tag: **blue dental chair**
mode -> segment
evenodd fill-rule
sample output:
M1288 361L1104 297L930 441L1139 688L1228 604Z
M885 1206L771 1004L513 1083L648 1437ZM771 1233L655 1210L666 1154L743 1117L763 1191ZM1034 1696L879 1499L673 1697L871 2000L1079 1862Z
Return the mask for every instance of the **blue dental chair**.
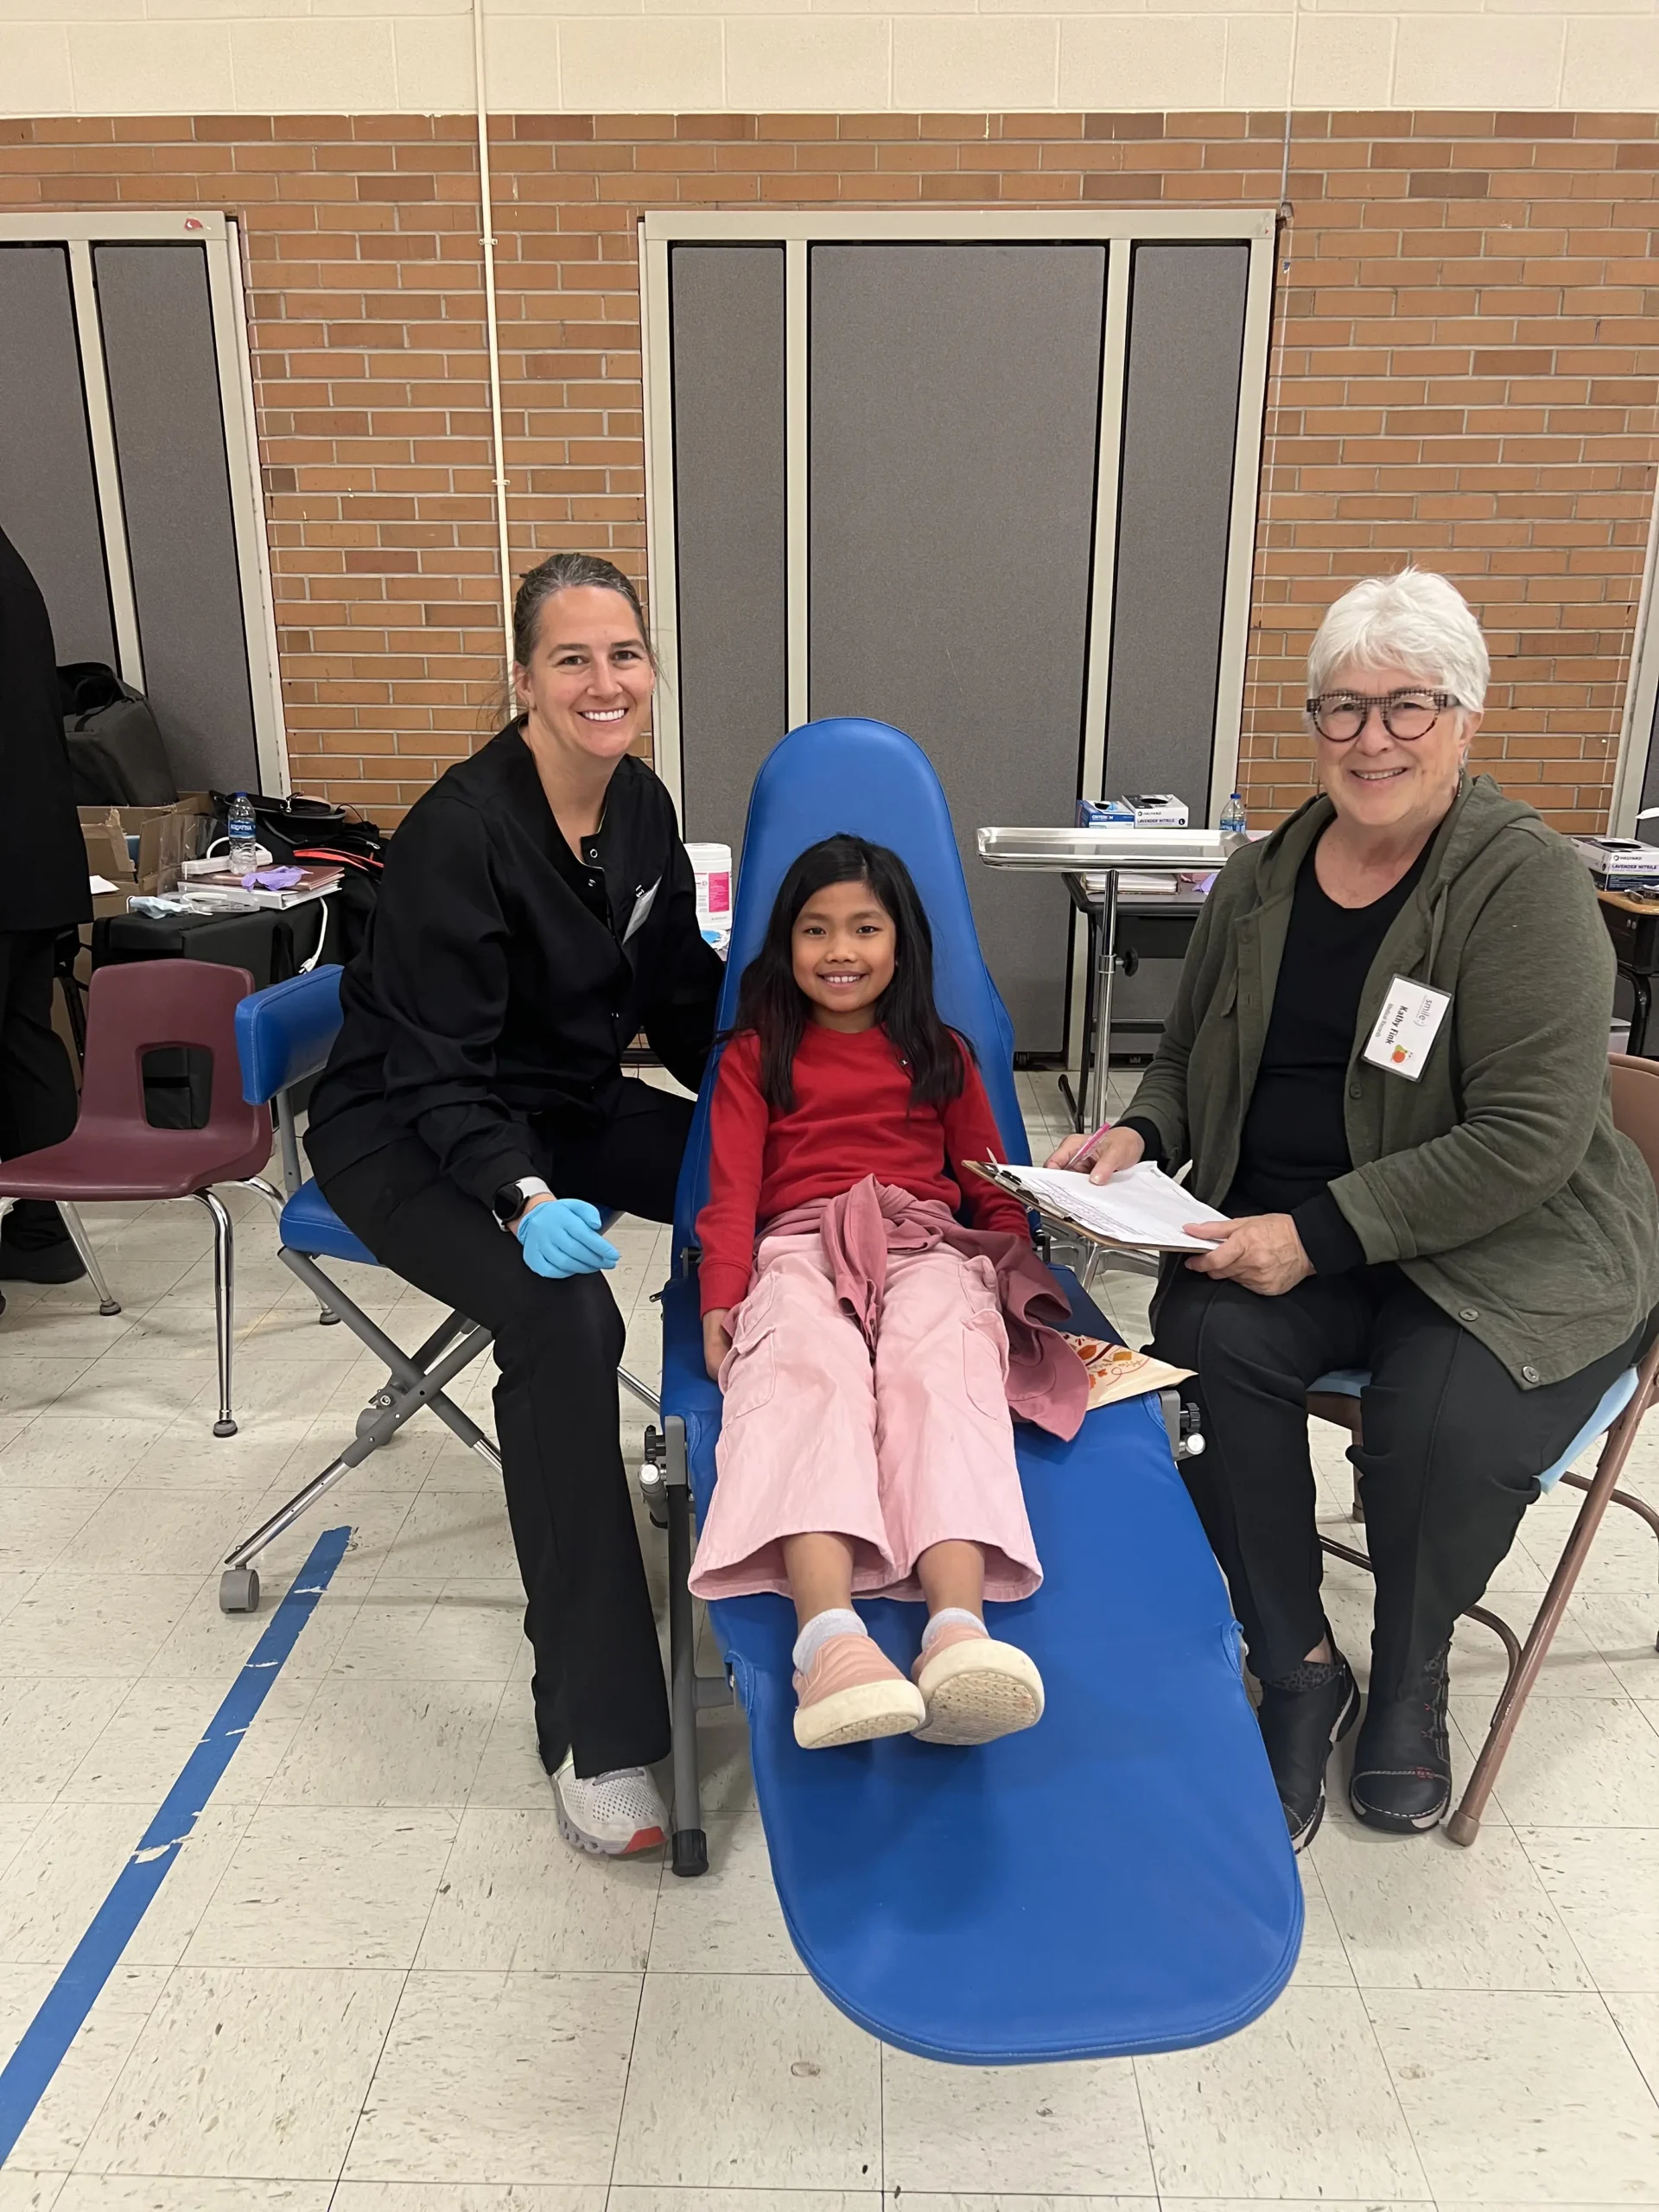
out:
M796 1950L828 1998L873 2035L924 2057L979 2064L1097 2057L1197 2045L1237 2031L1272 2003L1290 1977L1300 1942L1303 1897L1284 1820L1241 1675L1239 1639L1223 1582L1174 1464L1164 1414L1150 1397L1092 1412L1071 1445L1022 1427L1018 1446L1028 1510L1046 1579L1038 1594L996 1616L1042 1669L1049 1705L1037 1728L977 1750L925 1746L906 1738L809 1754L792 1739L791 1608L772 1595L715 1603L709 1615L750 1729L753 1770L778 1893ZM894 728L865 720L813 722L788 734L760 768L747 816L721 1020L728 1022L786 867L806 845L843 830L893 847L910 866L934 929L940 1011L973 1042L1010 1159L1029 1159L1012 1068L1012 1027L979 950L956 837L939 783L921 749ZM675 1274L664 1294L663 1431L652 1439L654 1489L668 1507L675 1769L674 1871L696 1874L708 1863L698 1807L696 1711L729 1696L726 1681L696 1676L689 1573L693 1506L706 1507L715 1480L721 1396L703 1370L693 1228L707 1188L709 1082L705 1084L678 1188ZM920 1607L876 1600L860 1608L881 1646L907 1668L923 1624ZM1114 1335L1070 1276L1063 1275L1080 1327Z

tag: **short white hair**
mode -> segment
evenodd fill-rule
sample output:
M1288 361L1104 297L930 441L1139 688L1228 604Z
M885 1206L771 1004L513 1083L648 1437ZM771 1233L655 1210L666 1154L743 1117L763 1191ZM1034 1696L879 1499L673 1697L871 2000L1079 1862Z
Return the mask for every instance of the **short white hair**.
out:
M1314 637L1307 657L1308 693L1321 694L1338 670L1397 668L1421 679L1428 687L1449 692L1463 709L1482 710L1490 677L1490 657L1478 622L1460 591L1443 575L1409 566L1395 575L1366 578L1351 588L1328 609Z

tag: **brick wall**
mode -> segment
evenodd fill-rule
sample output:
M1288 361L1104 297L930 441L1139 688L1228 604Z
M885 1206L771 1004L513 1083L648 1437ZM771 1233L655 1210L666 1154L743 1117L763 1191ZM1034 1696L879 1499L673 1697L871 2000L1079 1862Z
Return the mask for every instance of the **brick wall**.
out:
M1299 663L1318 612L1344 581L1413 555L1456 577L1487 621L1496 679L1479 752L1563 827L1599 826L1605 812L1658 445L1659 291L1652 260L1659 119L1651 115L1341 114L1295 117L1270 379L1244 728L1246 796L1263 817L1296 803L1307 788ZM499 626L472 119L461 117L0 121L0 208L223 207L245 226L258 413L295 782L394 815L494 725ZM1279 202L1285 118L1274 115L502 118L492 127L514 569L563 545L606 550L644 578L643 470L635 224L646 207L1077 207Z

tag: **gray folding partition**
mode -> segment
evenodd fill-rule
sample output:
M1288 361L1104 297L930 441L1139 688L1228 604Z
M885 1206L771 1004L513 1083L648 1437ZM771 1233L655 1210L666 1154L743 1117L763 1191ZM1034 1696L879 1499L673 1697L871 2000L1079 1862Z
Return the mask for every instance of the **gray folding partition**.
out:
M0 519L42 586L60 662L105 661L151 699L179 788L289 788L234 225L222 216L111 216L0 219Z
M643 226L652 614L667 664L657 716L658 766L679 799L687 835L737 843L753 768L785 728L810 717L867 714L904 728L930 753L952 804L982 943L1027 1055L1059 1057L1076 1017L1071 912L1058 880L983 869L974 851L979 825L1068 821L1080 792L1176 789L1198 823L1214 821L1236 776L1272 273L1273 216L1236 213L1085 216L649 215Z
M1192 802L1210 785L1225 606L1249 257L1246 244L1137 243L1132 246L1105 752L1115 790L1173 790Z
M669 681L677 688L680 740L699 763L699 772L686 793L682 825L687 837L739 845L753 772L786 725L787 694L785 455L785 257L782 246L689 247L673 255L674 460L680 540L680 653Z
M24 554L50 609L59 660L114 662L115 634L76 332L68 252L64 245L0 245L0 523Z
M1066 819L1076 803L1083 721L1106 252L1093 242L1046 246L866 245L814 247L810 262L809 705L812 716L862 714L900 726L929 752L950 796L984 950L1028 1049L1058 1051L1064 1033L1069 918L1052 880L981 868L974 845L977 823Z
M1626 664L1619 743L1609 824L1610 835L1659 844L1659 821L1638 821L1638 813L1659 805L1659 500L1656 500L1651 515L1643 586L1637 607L1631 649Z

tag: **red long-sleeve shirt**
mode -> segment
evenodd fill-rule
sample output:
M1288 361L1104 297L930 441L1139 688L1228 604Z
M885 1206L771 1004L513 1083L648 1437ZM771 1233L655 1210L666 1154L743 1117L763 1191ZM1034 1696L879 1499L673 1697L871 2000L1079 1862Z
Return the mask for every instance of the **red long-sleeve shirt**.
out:
M739 1304L750 1285L757 1226L804 1203L838 1196L868 1176L957 1211L965 1198L975 1226L1030 1236L1027 1217L1016 1200L959 1168L965 1160L1006 1157L979 1071L965 1053L963 1093L941 1109L912 1103L910 1077L880 1027L850 1035L809 1023L793 1063L794 1109L774 1118L760 1088L760 1039L752 1033L740 1033L725 1048L711 1104L709 1198L697 1217L702 1312Z

